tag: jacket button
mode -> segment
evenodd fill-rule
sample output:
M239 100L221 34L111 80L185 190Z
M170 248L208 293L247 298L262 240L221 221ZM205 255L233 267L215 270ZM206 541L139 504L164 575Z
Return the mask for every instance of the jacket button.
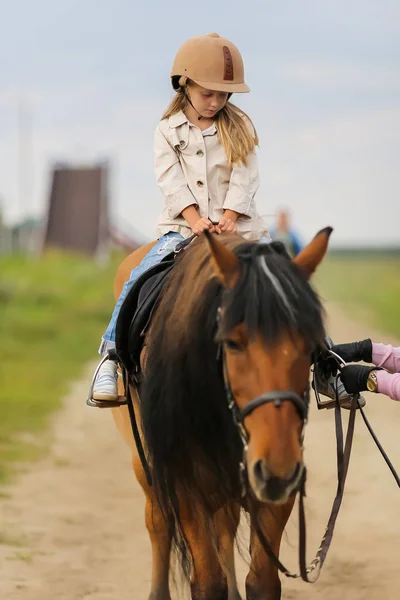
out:
M203 188L204 187L204 183L203 182L199 180L199 181L196 182L196 184L199 188Z
M183 140L182 139L179 143L182 148L185 144L185 141Z
M198 155L196 156L202 157L204 156L204 152L202 150L198 150L196 154Z

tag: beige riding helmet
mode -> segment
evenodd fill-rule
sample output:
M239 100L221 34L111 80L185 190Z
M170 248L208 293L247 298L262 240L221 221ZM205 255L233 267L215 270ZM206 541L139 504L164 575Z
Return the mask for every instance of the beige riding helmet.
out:
M233 93L245 93L251 91L244 81L244 66L240 52L233 43L215 33L198 36L189 39L180 47L174 61L171 73L172 86L176 90L185 85L188 79L209 90Z

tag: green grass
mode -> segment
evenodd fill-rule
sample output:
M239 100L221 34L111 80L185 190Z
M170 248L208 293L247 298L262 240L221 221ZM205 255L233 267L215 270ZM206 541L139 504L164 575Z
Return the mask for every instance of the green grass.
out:
M53 253L40 260L28 259L20 256L0 257L0 482L6 482L18 462L38 458L46 448L50 437L46 432L50 416L58 408L70 382L81 375L85 363L90 359L95 360L99 339L109 319L114 303L112 292L114 274L121 258L116 256L106 268L98 268L93 261L77 256ZM316 282L324 298L337 301L354 316L363 320L368 313L373 325L400 337L400 256L347 255L328 257L318 271ZM83 411L86 398L81 398Z
M114 276L119 260L116 256L105 268L100 268L91 260L77 256L52 253L41 259L30 259L22 256L0 257L0 482L6 481L12 469L12 464L20 460L34 459L42 453L47 444L46 429L50 414L59 407L62 397L68 390L68 383L80 375L85 364L90 358L95 360L100 337L108 321L114 304L112 292Z
M317 286L323 298L338 302L352 316L364 321L368 319L371 325L400 338L400 259L399 255L367 254L353 255L349 253L342 256L326 258L320 267L315 278Z

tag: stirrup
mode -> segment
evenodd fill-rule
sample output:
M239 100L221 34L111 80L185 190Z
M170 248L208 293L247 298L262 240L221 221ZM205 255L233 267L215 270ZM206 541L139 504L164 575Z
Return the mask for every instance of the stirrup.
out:
M102 365L108 360L117 361L119 360L118 356L115 350L111 348L105 355L98 364L94 374L91 382L87 399L86 404L91 407L106 408L112 408L121 406L127 404L127 399L123 396L119 396L117 400L108 401L104 400L99 400L93 399L93 393L94 385L96 381L99 371Z
M315 369L313 369L312 386L315 396L318 410L325 409L334 409L336 405L336 400L326 396L327 400L322 400L319 392L317 386L315 375ZM359 400L361 396L359 392L353 394L353 401L355 400L357 409L360 407ZM350 410L346 407L344 409L342 405L339 400L340 410Z
M314 391L317 406L318 410L325 409L331 409L335 408L336 404L336 400L328 397L326 401L321 399L317 386L316 375L315 377L316 359L315 361L315 365L312 371L312 387ZM322 358L327 359L333 356L339 361L343 363L342 359L337 355L331 351L333 345L333 341L329 336L325 336L323 345L320 348L320 354Z

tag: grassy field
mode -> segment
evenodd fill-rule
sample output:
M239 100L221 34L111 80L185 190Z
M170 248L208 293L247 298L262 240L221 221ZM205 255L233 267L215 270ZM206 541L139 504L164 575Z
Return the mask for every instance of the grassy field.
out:
M400 338L400 256L395 254L355 254L350 253L341 255L330 255L319 268L315 281L322 297L339 303L350 314L360 320L369 320L373 326L390 333Z
M104 268L99 268L91 261L81 257L58 254L51 254L41 260L29 259L20 256L10 257L0 256L0 461L0 482L6 481L14 461L34 458L46 448L46 425L52 412L59 407L61 399L68 389L68 383L80 375L85 362L90 359L96 360L99 339L108 321L113 307L112 282L119 261L116 257Z
M50 416L60 405L62 397L68 390L68 383L79 376L86 361L95 359L100 336L109 319L113 305L112 282L120 257L115 257L107 267L99 268L92 262L81 257L52 254L41 260L26 259L20 256L0 258L0 483L7 480L15 462L35 458L46 449L48 442L46 427ZM315 282L324 298L340 302L349 313L362 320L367 315L374 325L400 337L400 256L355 255L330 256L320 268Z

